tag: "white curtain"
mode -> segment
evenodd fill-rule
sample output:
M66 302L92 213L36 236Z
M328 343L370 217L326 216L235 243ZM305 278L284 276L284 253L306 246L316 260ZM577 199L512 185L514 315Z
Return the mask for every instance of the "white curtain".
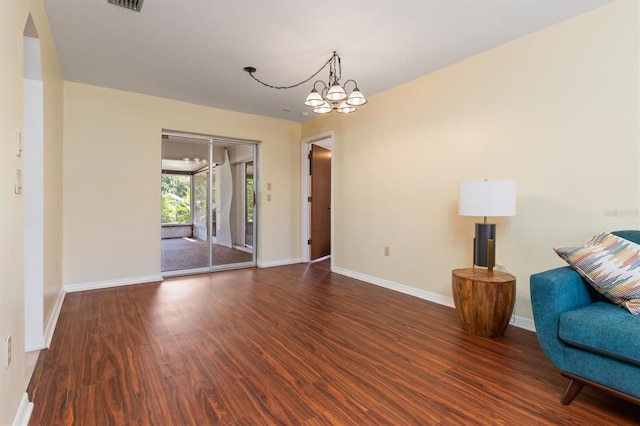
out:
M224 163L219 166L219 173L218 191L216 195L217 200L217 204L216 208L219 213L217 225L217 244L232 248L233 242L230 223L230 216L233 197L233 180L228 150L225 148L224 157Z

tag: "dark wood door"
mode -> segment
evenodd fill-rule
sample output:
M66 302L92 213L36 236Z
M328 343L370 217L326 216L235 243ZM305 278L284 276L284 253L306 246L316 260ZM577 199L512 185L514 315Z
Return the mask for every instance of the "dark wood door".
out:
M331 151L315 145L311 145L311 160L310 164L311 168L311 214L310 247L311 245L310 255L311 261L330 254L331 246Z

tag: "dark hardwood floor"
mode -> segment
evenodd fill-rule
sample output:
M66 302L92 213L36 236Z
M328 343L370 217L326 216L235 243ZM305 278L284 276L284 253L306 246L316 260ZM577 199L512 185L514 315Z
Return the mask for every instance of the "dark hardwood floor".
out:
M67 294L50 349L41 352L28 392L35 405L31 425L180 425L184 424L283 425L541 425L628 425L640 423L640 407L587 387L569 407L558 402L567 382L543 354L533 333L510 326L502 339L481 338L462 331L455 310L329 272L327 263L260 269L255 268L171 279L164 282Z

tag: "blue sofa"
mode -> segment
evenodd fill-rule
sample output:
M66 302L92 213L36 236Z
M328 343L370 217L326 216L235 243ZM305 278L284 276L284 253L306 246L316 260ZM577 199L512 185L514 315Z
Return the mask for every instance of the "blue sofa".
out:
M640 315L632 315L625 309L606 300L596 291L571 267L567 266L531 275L530 280L530 289L534 320L538 339L544 352L551 362L561 370L561 374L570 380L561 401L564 405L569 404L586 384L610 392L623 399L640 404ZM619 231L611 233L640 244L640 231Z

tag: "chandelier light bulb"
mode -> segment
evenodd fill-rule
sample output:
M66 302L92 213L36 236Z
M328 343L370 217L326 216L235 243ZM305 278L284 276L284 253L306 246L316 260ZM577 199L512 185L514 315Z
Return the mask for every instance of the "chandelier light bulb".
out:
M353 91L349 96L346 102L350 105L353 106L358 106L363 105L368 102L367 101L367 100L357 87L353 90Z
M304 103L306 106L313 107L317 107L321 105L325 102L324 100L318 91L314 88L307 97Z
M319 114L325 114L331 112L333 108L332 107L329 103L325 102L323 104L318 106L313 109L313 112Z
M184 157L183 160L185 162L190 162L190 158L188 157Z
M357 108L353 106L348 104L346 101L343 101L336 110L340 113L347 114L355 111L356 109Z
M327 99L331 101L339 101L343 100L347 98L347 95L344 89L338 83L334 83L329 90L326 96Z

